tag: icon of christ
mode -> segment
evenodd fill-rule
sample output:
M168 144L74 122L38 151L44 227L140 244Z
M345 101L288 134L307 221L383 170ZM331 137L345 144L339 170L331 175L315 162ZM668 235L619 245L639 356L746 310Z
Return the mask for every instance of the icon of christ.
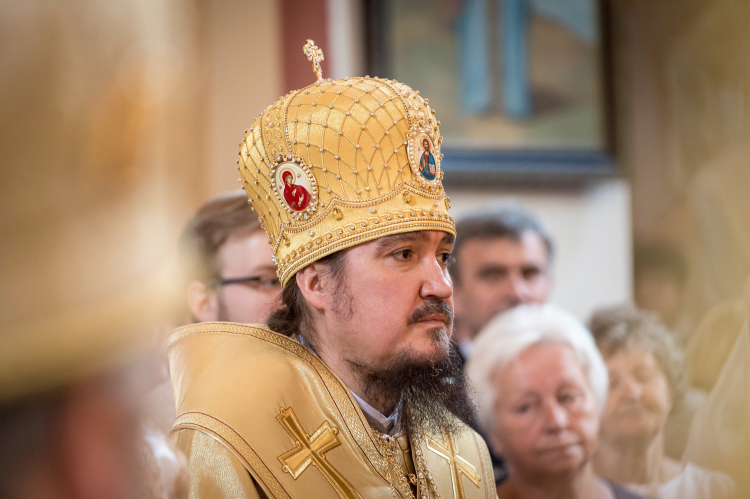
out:
M424 178L430 181L435 180L437 173L437 169L435 159L431 151L431 145L429 140L425 137L422 141L422 147L424 152L420 155L421 157L419 165L419 169Z

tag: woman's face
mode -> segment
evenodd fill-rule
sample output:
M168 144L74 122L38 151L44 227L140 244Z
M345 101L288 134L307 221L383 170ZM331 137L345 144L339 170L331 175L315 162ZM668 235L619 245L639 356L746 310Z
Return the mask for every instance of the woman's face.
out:
M569 345L557 342L542 342L528 348L506 366L495 373L493 380L497 395L495 406L495 431L492 437L493 447L507 460L512 473L523 473L537 476L567 474L581 469L590 459L596 448L599 420L595 399L582 365Z
M666 377L653 354L639 345L635 345L631 347L620 349L605 360L608 368L609 378L609 392L602 420L601 439L614 442L619 440L636 438L653 439L662 431L672 407L672 402Z

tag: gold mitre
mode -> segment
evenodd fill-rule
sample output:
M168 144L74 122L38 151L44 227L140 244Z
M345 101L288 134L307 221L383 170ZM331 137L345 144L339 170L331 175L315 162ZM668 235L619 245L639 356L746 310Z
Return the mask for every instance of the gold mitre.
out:
M455 224L448 212L450 204L442 185L439 123L425 98L409 87L394 80L367 78L322 79L320 67L323 53L308 40L304 52L312 62L318 79L314 84L288 94L266 109L247 132L240 146L239 169L242 183L272 245L279 276L284 285L300 269L329 254L370 240L397 233L426 230L441 230L455 235Z

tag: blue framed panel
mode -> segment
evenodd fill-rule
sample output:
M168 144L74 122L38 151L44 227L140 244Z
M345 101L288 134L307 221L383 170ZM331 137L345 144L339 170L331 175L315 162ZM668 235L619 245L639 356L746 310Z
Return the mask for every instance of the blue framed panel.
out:
M609 21L607 0L364 0L369 74L398 79L427 95L441 120L443 168L469 182L474 175L477 185L495 179L562 179L574 181L618 174L615 161Z

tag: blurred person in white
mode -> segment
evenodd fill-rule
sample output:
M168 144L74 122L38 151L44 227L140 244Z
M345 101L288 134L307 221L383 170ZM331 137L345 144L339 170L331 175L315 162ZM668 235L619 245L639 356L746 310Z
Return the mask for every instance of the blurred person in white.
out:
M454 253L455 260L450 269L454 284L455 316L454 337L464 361L470 357L474 339L493 317L520 304L534 303L541 304L546 302L553 286L553 279L551 269L554 250L552 239L540 220L515 203L509 203L497 208L492 208L471 214L457 221L457 237Z
M264 325L282 289L272 257L272 248L267 242L268 237L248 202L246 193L240 189L217 197L209 201L200 208L187 224L181 238L181 246L187 261L187 300L194 322L222 321Z
M169 230L174 223L166 206L167 186L151 161L163 151L151 140L163 108L152 101L152 39L166 33L180 10L163 0L149 2L85 0L50 2L1 0L0 5L0 153L0 276L0 498L83 499L180 498L187 492L187 471L165 439L143 429L139 401L152 382L150 354L145 351L160 323L168 317L176 298Z
M634 301L639 309L654 312L673 335L680 346L684 346L688 342L689 338L695 327L694 321L685 310L685 297L688 274L687 263L679 250L671 245L662 243L636 244L633 257L634 265Z
M494 319L477 337L474 354L467 363L467 373L475 387L479 409L478 420L494 450L502 456L508 467L510 478L498 487L498 498L635 498L640 496L598 476L594 470L592 461L596 448L601 414L607 397L607 375L606 368L590 334L582 324L571 315L551 305L522 305Z
M683 462L693 462L702 466L721 471L731 476L737 485L738 497L746 498L750 497L750 475L747 470L750 459L750 276L745 282L743 297L736 299L736 308L732 313L732 322L738 318L742 321L736 324L737 331L734 345L718 374L717 379L704 405L698 410L693 421L685 451L682 457ZM723 337L725 333L734 334L728 330L718 331ZM708 337L704 341L708 345Z
M653 314L623 306L596 312L591 321L591 330L607 365L609 378L609 393L602 420L599 448L594 460L595 468L600 475L624 484L630 488L657 499L721 498L732 496L734 485L728 476L707 470L689 462L682 464L666 456L664 450L665 427L672 408L681 400L687 388L683 354L676 345L672 336Z

